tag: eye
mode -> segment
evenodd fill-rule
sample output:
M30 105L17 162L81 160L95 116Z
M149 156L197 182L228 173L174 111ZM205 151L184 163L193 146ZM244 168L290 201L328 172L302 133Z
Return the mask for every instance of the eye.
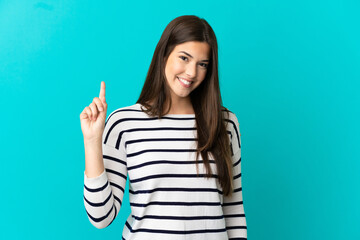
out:
M180 56L179 58L181 58L183 60L188 59L188 58L184 56Z
M208 66L208 64L204 63L200 63L201 66L205 68L209 67Z

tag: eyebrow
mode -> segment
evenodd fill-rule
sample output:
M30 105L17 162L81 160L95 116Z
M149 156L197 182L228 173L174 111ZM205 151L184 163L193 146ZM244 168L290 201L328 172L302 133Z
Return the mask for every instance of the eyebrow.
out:
M179 53L183 53L192 58L194 57L192 56L188 53L184 51L179 51ZM205 59L206 60L202 60L202 62L209 62L209 60Z

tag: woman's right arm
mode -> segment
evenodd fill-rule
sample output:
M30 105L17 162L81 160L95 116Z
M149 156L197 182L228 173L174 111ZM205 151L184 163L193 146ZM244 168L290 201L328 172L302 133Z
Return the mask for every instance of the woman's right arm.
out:
M125 187L127 174L126 163L119 158L124 158L124 153L109 144L105 144L103 140L109 132L109 126L113 124L112 120L105 126L107 105L105 99L105 83L101 82L100 98L94 98L92 103L87 107L83 111L80 115L81 126L84 137L85 157L84 186L84 203L86 212L91 223L97 228L104 228L110 225L117 215L120 209ZM114 130L108 139L112 142L118 137Z
M90 105L84 108L84 109L80 115L81 127L83 134L84 139L85 155L85 172L88 177L96 177L100 175L104 170L102 155L102 136L104 131L104 127L106 118L107 104L105 98L105 83L101 81L101 87L100 91L99 98L95 97Z
M102 139L98 139L100 140L88 141L84 140L85 156L85 174L90 178L96 177L100 175L104 170L103 158L102 147Z

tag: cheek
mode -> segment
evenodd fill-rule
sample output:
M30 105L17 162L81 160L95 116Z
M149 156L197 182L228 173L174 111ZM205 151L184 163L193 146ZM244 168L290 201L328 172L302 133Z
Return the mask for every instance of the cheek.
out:
M165 72L167 76L171 79L176 75L177 75L183 72L184 70L184 68L182 64L178 62L174 61L169 61L167 67L166 65L166 70Z
M174 74L176 74L181 73L184 69L183 64L179 63L178 61L174 61L172 65L172 70Z
M199 72L199 78L202 79L201 82L205 80L206 75L207 71L203 71Z
M196 86L200 85L204 80L205 82L206 72L207 71L202 71L204 72L199 73L199 79L202 79L196 83L198 83Z

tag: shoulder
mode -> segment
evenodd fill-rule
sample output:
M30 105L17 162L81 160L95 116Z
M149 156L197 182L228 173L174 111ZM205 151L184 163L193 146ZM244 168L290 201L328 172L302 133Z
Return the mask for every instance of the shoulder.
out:
M232 130L233 130L237 131L239 128L239 122L237 117L235 113L227 108L225 107L223 107L222 112L223 112L223 116L225 121L226 126L227 124L227 129Z
M132 105L118 108L109 113L105 123L105 126L110 123L112 123L109 125L111 125L116 122L121 121L121 119L132 117L139 117L144 116L144 112L141 109L141 105L137 103Z
M119 139L121 139L121 134L124 130L128 128L128 123L132 120L136 118L145 118L145 113L141 109L139 104L134 104L132 105L118 108L109 113L105 123L103 135L103 143L108 144L106 145L115 146L118 150L119 146Z
M230 135L232 148L233 150L233 152L237 152L241 147L241 139L240 128L238 118L235 113L224 107L223 108L224 119L226 127L226 128L228 132Z

